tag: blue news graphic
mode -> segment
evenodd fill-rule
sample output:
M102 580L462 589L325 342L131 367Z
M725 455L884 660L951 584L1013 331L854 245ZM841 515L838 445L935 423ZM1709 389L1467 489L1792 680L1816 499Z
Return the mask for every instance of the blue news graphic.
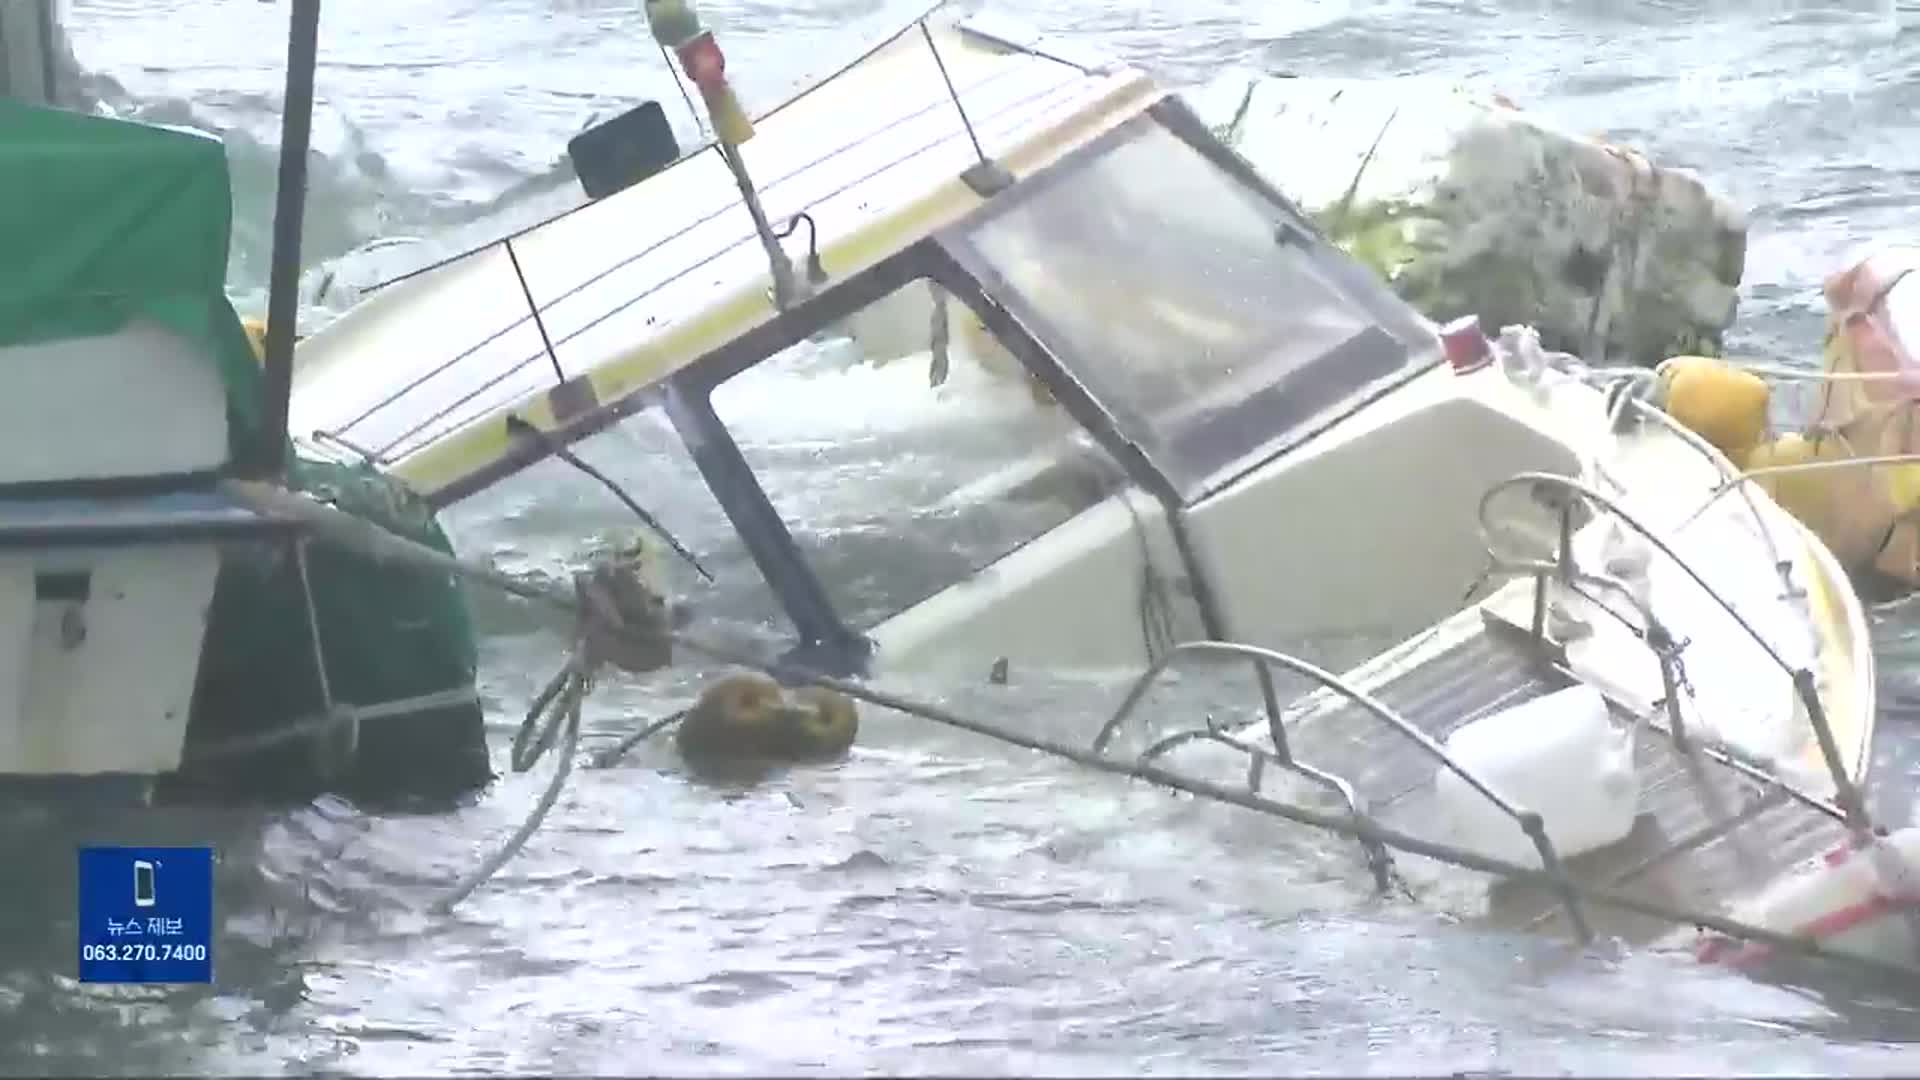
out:
M116 983L208 983L212 982L213 849L209 847L86 847L78 852L78 976L81 982Z

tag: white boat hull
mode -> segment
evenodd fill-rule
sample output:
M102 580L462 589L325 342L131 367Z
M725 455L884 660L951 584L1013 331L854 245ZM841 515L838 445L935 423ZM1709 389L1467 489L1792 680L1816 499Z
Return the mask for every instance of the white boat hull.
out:
M185 339L154 322L135 320L114 334L29 343L0 349L13 381L0 412L0 782L20 778L156 776L180 765L221 551L218 540L252 525L250 516L213 498L199 479L224 465L229 454L226 400L216 365Z
M1496 365L1462 376L1442 366L1379 399L1292 453L1262 465L1186 513L1188 539L1215 580L1231 639L1295 653L1304 641L1357 635L1405 642L1343 676L1442 742L1478 715L1554 691L1528 650L1487 637L1489 619L1527 635L1535 586L1524 576L1460 606L1489 563L1477 512L1486 489L1523 471L1562 475L1608 492L1732 606L1788 664L1810 669L1849 783L1864 781L1874 724L1873 660L1863 612L1838 564L1814 536L1764 496L1724 498L1690 521L1724 477L1712 453L1652 420L1615 432L1600 390L1559 376L1538 393L1514 382ZM1644 789L1630 830L1548 818L1548 833L1604 833L1605 844L1567 851L1577 881L1712 910L1758 895L1807 852L1832 846L1840 824L1717 760L1702 759L1667 735L1660 668L1644 641L1610 617L1586 610L1555 588L1549 597L1589 624L1586 633L1563 632L1567 675L1602 692L1622 726L1641 716L1656 726L1635 740L1631 768ZM1135 492L1120 492L1023 548L874 628L876 670L887 676L929 670L982 676L1004 657L1013 671L1064 664L1125 669L1149 662L1139 611L1141 551L1177 568L1173 534L1159 505ZM1680 640L1691 693L1680 700L1688 734L1765 769L1815 801L1837 796L1794 681L1677 562L1656 553L1644 577L1653 610ZM1538 862L1514 821L1488 809L1477 837L1463 835L1435 801L1440 769L1415 746L1330 691L1285 704L1296 759L1350 781L1371 812L1392 827L1474 849L1493 843L1522 866ZM1504 924L1532 925L1557 917L1559 898L1536 890L1497 889L1465 904ZM1587 770L1561 762L1567 782L1546 804L1530 805L1523 784L1507 794L1546 816L1593 805L1580 786L1603 773L1598 760ZM1573 537L1578 566L1596 572L1616 553L1615 518L1605 513ZM1182 639L1204 638L1190 593L1174 588ZM1665 926L1607 922L1603 931L1651 941ZM1241 740L1266 742L1264 718L1238 732ZM1005 489L1045 485L1029 470ZM1543 556L1555 546L1550 527L1539 539ZM1255 697L1245 702L1248 721L1261 714Z
M0 777L96 776L103 774L156 775L174 770L180 764L203 639L220 556L213 543L178 543L108 547L55 547L0 553Z

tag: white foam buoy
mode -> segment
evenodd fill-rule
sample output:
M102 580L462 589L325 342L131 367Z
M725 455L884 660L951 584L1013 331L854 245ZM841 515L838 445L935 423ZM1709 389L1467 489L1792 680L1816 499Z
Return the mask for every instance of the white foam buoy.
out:
M1805 936L1836 952L1877 958L1900 959L1920 957L1920 828L1909 827L1874 840L1862 849L1847 845L1809 862L1729 913L1733 918L1781 933ZM1702 960L1739 966L1765 960L1774 950L1761 943L1743 944L1709 932L1698 939L1695 954Z

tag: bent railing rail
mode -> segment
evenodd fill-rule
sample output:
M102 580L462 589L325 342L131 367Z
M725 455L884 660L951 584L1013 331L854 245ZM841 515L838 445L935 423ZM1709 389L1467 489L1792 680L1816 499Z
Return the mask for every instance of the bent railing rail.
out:
M1268 765L1296 773L1334 792L1344 805L1350 818L1357 823L1370 823L1366 801L1349 782L1340 776L1302 761L1290 753L1269 751L1240 739L1223 730L1209 717L1206 727L1185 730L1166 736L1147 747L1137 758L1138 765L1149 765L1180 746L1200 742L1211 742L1226 746L1247 756L1249 763L1245 786L1250 794L1259 795ZM1387 848L1370 835L1360 838L1377 889L1383 894L1391 890L1394 883L1394 866Z
M1574 930L1584 943L1593 937L1578 896L1547 833L1540 813L1517 806L1463 766L1436 740L1381 701L1336 674L1306 660L1275 650L1237 642L1201 640L1181 643L1151 663L1136 680L1121 703L1094 738L1093 751L1101 754L1125 721L1139 707L1147 691L1178 658L1197 655L1215 655L1250 659L1267 671L1276 666L1307 678L1356 704L1413 743L1515 822L1537 851L1543 868L1556 881ZM1349 805L1359 812L1350 786L1310 766L1303 770L1287 751L1282 719L1277 710L1269 709L1268 722L1274 733L1277 753L1271 756L1281 765L1312 777L1333 779L1349 795ZM1162 753L1181 742L1208 739L1226 741L1213 731L1196 731L1168 737L1151 746L1146 753Z
M1493 499L1503 491L1523 485L1532 486L1537 496L1544 488L1556 488L1607 513L1638 534L1686 574L1792 682L1806 712L1834 788L1835 801L1846 817L1847 826L1857 836L1871 835L1872 827L1860 792L1841 761L1838 745L1819 695L1813 670L1792 665L1738 609L1708 582L1658 534L1608 496L1580 480L1557 473L1530 471L1518 473L1487 488L1477 509L1483 540L1491 557L1498 561L1501 555L1495 548L1488 511ZM1677 652L1664 628L1655 634L1658 623L1650 610L1640 607L1649 621L1648 645L1661 660L1663 679L1668 679L1669 664ZM1529 563L1544 574L1548 568L1570 578L1575 575L1570 551L1565 543L1566 526L1562 527L1563 541L1558 564ZM1674 709L1674 687L1668 682L1669 709ZM1535 609L1536 634L1542 621L1543 608ZM1567 519L1567 504L1560 505L1563 524ZM1536 592L1536 605L1543 605L1544 593Z

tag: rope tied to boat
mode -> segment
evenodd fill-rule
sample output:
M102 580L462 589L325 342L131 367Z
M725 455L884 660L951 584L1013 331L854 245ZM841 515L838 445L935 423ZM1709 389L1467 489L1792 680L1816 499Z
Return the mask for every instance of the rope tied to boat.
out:
M631 674L644 674L670 665L673 651L670 609L662 598L642 581L638 548L596 555L588 569L572 574L577 610L572 647L561 666L533 700L516 735L509 760L515 772L527 772L546 754L565 725L570 725L603 668L610 666Z
M539 801L510 838L433 906L440 912L448 911L490 878L523 847L553 807L572 770L581 731L584 701L607 666L631 674L642 674L666 667L673 661L673 620L669 604L643 581L644 548L637 546L595 555L587 569L572 574L576 614L572 647L562 664L531 703L512 744L509 761L515 773L526 773L559 742L560 759Z

